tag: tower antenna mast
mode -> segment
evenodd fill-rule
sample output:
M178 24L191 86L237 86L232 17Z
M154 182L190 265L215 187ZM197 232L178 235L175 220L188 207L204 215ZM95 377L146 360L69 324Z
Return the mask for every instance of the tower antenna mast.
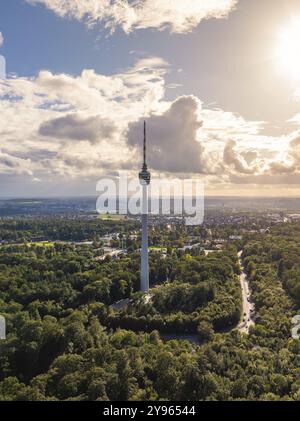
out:
M146 121L144 121L144 135L143 152L143 170L147 170L146 157Z

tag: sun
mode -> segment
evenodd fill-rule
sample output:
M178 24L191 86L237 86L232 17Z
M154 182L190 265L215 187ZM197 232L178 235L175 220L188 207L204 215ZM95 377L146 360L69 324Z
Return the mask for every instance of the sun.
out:
M278 38L278 43L276 51L276 55L282 68L289 77L300 81L300 17L291 19L287 26L283 28L279 31Z

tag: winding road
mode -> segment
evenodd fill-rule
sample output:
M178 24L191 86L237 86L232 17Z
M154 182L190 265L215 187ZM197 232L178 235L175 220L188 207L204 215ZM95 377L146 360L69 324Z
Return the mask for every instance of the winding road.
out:
M254 313L254 305L251 301L251 296L248 278L244 270L242 259L242 255L243 251L240 251L238 254L241 268L242 272L240 276L240 281L242 294L243 308L243 319L237 328L240 332L244 333L249 334L249 330L251 326L255 324L254 319L255 314Z

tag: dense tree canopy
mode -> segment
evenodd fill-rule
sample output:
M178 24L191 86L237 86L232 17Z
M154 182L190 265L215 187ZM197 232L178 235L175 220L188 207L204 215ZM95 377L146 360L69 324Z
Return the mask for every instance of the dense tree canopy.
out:
M8 339L0 342L0 400L209 400L300 400L300 342L291 338L291 318L299 312L299 288L300 224L273 227L270 235L250 235L237 245L243 248L244 265L249 277L256 311L256 324L250 330L250 335L241 334L236 328L241 316L241 294L238 277L240 272L236 247L225 243L223 251L205 255L200 249L184 253L178 251L177 246L186 233L178 229L170 236L170 230L166 230L164 241L168 248L166 254L150 252L151 293L147 300L139 291L139 267L138 238L129 254L117 260L97 260L99 245L85 246L59 243L43 244L28 243L28 231L53 232L61 231L61 222L47 221L29 222L29 230L18 219L1 223L1 233L14 240L25 241L24 245L1 245L0 250L0 314L6 316ZM119 232L128 230L119 222L100 226L84 221L86 228L80 239L95 238L101 232ZM198 335L200 342L196 343L185 340L165 340L163 334L176 332ZM123 298L130 298L130 304L121 310L114 310L110 305ZM164 229L160 227L151 234L159 239L164 236Z

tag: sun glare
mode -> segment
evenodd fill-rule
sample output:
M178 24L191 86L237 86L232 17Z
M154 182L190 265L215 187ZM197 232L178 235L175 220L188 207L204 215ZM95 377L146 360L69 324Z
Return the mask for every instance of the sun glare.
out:
M280 30L279 35L279 42L277 48L276 55L282 68L288 76L294 79L300 80L300 16L299 18L291 20L288 25Z

